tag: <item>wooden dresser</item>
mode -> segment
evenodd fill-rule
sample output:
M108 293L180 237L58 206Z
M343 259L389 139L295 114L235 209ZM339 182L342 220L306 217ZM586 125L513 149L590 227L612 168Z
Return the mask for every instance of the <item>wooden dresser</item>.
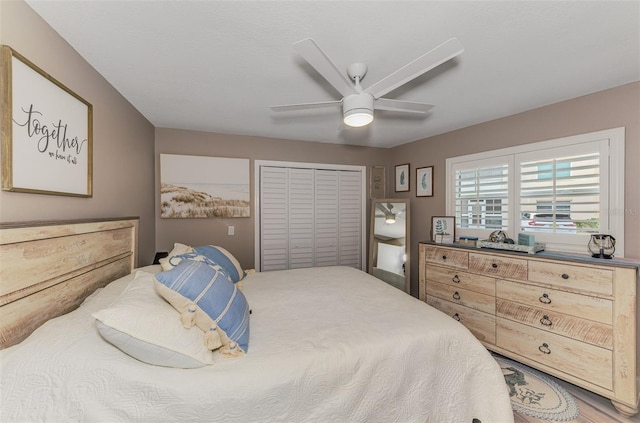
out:
M549 253L532 255L474 248L466 246L420 243L420 299L460 321L489 349L608 398L622 415L630 416L637 413L639 396L638 370L640 366L638 354L637 291L638 265L564 255L558 258Z

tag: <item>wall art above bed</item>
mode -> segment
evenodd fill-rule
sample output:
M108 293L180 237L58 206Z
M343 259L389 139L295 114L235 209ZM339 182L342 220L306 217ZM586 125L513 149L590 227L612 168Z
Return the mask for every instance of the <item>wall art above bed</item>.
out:
M160 154L161 189L161 218L217 218L250 217L250 207L249 159L209 157L167 154Z
M2 189L10 191L83 197L92 197L92 105L8 46L3 45L1 49L2 59L2 71L0 75L0 84L2 93Z

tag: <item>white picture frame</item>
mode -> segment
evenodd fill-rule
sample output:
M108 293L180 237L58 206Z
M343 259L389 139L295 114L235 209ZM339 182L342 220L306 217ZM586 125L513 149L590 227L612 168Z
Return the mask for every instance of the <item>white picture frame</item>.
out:
M443 244L450 244L454 243L455 239L455 216L432 216L431 234L431 238L432 242Z

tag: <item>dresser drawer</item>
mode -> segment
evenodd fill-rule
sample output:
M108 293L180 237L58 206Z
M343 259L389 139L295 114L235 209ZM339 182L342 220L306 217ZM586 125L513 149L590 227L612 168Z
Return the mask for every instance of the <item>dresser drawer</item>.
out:
M494 345L496 340L495 331L495 316L465 307L464 306L448 302L435 297L429 296L427 299L427 303L462 323L475 337L481 341Z
M450 285L455 287L459 287L488 295L495 296L495 278L486 277L462 271L461 270L438 266L429 266L426 270L426 276L427 280Z
M495 314L495 297L479 293L465 289L435 282L430 282L427 286L427 298L434 296L442 299L451 302L488 313Z
M496 280L496 295L498 298L512 301L546 310L553 311L594 321L609 325L612 325L613 302L610 300L547 288L526 284L502 280Z
M497 317L496 340L497 346L557 370L574 376L609 390L613 389L613 355L612 351L581 342L562 336L546 332L521 324Z
M425 260L428 262L467 270L469 262L469 255L467 251L431 246L425 249Z
M527 280L527 260L486 254L469 253L469 270L473 272L477 272L485 276L490 276L522 280Z
M560 313L526 305L498 298L496 302L496 316L519 322L535 328L565 336L610 350L613 349L613 330L612 326Z
M528 275L528 280L575 290L583 291L587 290L597 294L612 295L613 291L613 271L608 269L588 267L563 263L545 262L533 260L529 262Z

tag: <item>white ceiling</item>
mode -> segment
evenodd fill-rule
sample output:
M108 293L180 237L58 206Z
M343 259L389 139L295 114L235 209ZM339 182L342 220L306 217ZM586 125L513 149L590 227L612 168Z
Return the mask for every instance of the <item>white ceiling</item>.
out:
M640 80L640 1L234 1L80 1L26 0L50 25L155 126L213 132L382 147L391 147L609 88ZM293 42L312 37L340 69L359 60L370 68L362 84L365 88L448 39L456 36L466 50L461 55L384 96L436 105L425 117L408 116L376 110L374 123L365 128L349 128L342 125L340 108L318 109L275 113L267 106L341 99L340 95L292 49Z

